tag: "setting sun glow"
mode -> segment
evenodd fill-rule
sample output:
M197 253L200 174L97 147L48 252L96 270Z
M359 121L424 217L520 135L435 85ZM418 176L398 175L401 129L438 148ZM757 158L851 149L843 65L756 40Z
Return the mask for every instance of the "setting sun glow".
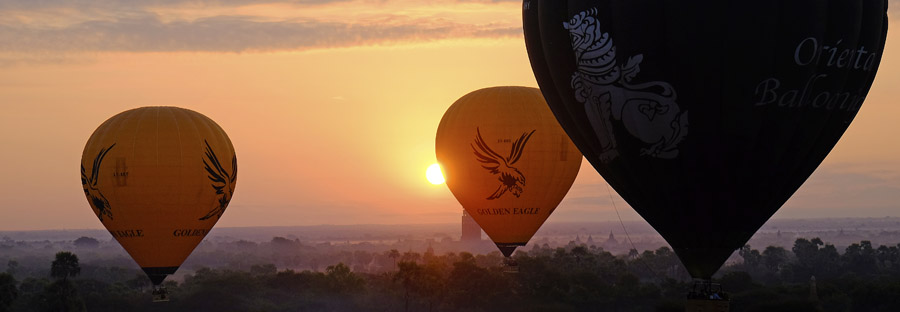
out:
M439 164L432 164L427 168L426 173L426 177L429 182L436 185L441 184L445 182L445 180L441 171Z

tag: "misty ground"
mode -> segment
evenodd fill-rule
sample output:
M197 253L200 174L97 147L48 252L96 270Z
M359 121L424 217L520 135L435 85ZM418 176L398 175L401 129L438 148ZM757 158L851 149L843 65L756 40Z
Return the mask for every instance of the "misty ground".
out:
M662 239L644 222L625 222L624 226L618 222L594 223L547 223L515 257L520 263L520 274L502 273L502 258L490 241L459 242L460 224L387 225L215 228L167 283L172 290L172 302L150 305L149 284L142 272L105 230L64 230L0 232L0 272L5 271L16 280L17 297L9 306L14 311L54 311L46 302L55 282L48 272L56 254L64 250L78 255L82 272L72 279L82 305L91 311L142 310L194 311L198 310L321 311L491 311L497 308L540 311L625 311L680 310L691 280ZM732 311L774 310L780 306L790 311L896 311L900 304L892 295L877 295L900 289L900 218L849 218L839 219L770 220L748 243L749 248L736 252L716 277L733 296ZM818 294L811 300L810 277L817 276ZM230 298L224 308L213 303ZM0 294L0 312L5 308Z

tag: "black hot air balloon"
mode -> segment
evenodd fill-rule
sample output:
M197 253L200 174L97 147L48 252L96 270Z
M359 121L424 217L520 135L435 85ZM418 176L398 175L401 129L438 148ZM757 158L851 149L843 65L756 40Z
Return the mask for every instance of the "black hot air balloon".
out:
M887 29L886 0L808 0L702 1L594 0L581 1L527 0L522 3L526 48L538 83L557 119L584 155L617 192L668 241L693 277L707 279L771 217L815 170L842 135L859 110L874 79L884 45Z

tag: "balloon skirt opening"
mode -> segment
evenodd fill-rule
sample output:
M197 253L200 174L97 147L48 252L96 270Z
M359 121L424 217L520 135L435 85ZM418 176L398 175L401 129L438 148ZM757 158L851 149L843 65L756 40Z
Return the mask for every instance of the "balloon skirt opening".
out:
M142 267L143 271L147 274L154 286L159 286L167 276L175 273L178 267Z
M673 249L692 277L696 279L711 280L712 277L719 269L737 248L679 248L673 246Z
M498 248L505 257L510 257L517 247L526 245L526 243L496 243L496 244Z

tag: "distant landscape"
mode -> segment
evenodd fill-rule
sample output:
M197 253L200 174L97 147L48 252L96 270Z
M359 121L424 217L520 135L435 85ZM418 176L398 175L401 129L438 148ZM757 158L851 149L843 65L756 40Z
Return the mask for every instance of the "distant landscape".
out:
M460 224L378 225L322 225L318 226L215 228L168 281L172 302L150 304L149 279L105 230L60 230L0 232L0 271L14 279L15 296L9 302L10 311L56 311L52 306L68 304L49 300L58 282L50 273L51 263L61 250L77 255L81 271L71 279L77 301L69 302L76 311L122 311L189 310L258 311L493 311L503 306L535 310L679 311L690 286L690 277L664 241L645 222L546 223L527 246L519 248L513 258L520 263L518 274L503 273L503 258L485 235L481 241L460 242ZM868 298L874 294L900 290L900 217L871 218L770 220L750 241L747 247L737 251L715 277L732 296L732 311L894 311L900 304L893 296ZM815 276L819 288L814 301L810 294L810 279Z

